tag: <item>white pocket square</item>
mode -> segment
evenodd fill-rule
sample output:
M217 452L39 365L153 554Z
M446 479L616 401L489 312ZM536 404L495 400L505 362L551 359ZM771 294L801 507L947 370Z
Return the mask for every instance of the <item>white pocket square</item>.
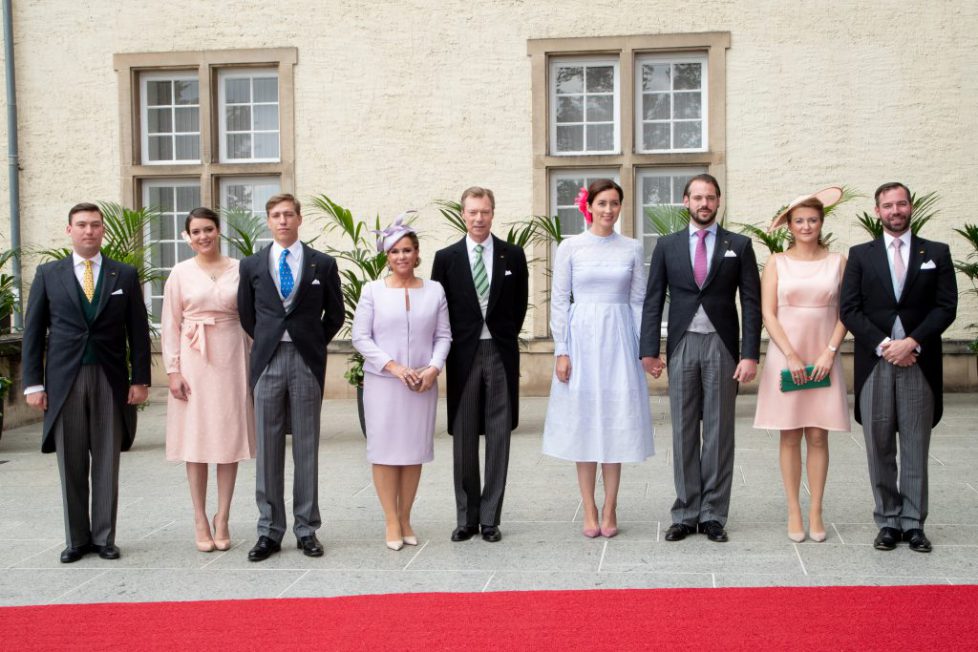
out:
M111 295L123 295L123 291L122 289L118 289L111 293Z
M724 257L737 257L737 254L732 250L726 250L724 254Z
M933 260L929 260L921 264L920 270L921 269L922 270L932 269L936 269L936 265L934 261Z
M513 273L509 270L505 270L505 276L511 276L512 274Z
M311 283L311 285L321 285L319 279L313 279Z

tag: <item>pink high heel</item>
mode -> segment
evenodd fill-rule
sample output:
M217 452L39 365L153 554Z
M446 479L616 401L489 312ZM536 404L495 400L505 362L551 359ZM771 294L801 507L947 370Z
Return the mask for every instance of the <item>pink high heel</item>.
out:
M583 528L582 531L583 535L588 538L594 538L598 537L601 533L601 529L597 527L593 528Z

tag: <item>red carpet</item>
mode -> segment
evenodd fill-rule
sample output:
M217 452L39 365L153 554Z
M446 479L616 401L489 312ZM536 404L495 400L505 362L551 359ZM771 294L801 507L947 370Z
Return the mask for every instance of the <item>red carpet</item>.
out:
M468 650L559 649L615 650L649 649L664 645L687 649L896 650L958 650L978 648L978 617L973 609L978 599L978 586L945 586L551 591L468 594L406 594L333 598L11 607L0 609L0 641L6 650L126 649L238 650L243 649L464 649Z

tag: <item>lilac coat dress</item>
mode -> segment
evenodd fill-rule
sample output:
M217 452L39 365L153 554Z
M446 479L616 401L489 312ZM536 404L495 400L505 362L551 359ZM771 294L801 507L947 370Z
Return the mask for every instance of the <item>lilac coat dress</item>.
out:
M425 393L412 392L398 379L382 368L391 360L418 369L429 365L442 370L450 348L451 334L447 304L443 287L435 281L424 280L422 287L408 290L411 305L408 310L404 288L387 288L383 279L366 284L363 288L352 325L352 344L364 357L364 407L367 437L367 458L370 463L389 465L411 465L429 462L433 460L433 440L438 394L437 382Z

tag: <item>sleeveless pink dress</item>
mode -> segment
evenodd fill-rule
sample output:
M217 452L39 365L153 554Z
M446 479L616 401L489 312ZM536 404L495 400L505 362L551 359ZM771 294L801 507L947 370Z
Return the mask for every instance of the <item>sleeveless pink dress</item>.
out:
M793 347L806 365L813 364L829 343L839 316L839 293L843 270L842 255L831 253L821 260L809 261L794 260L783 254L774 255L768 264L777 264L778 280L778 319ZM831 386L785 393L780 390L781 371L787 367L786 357L772 340L769 344L760 376L754 427L760 429L783 430L810 427L846 432L851 430L846 388L841 363L841 356L836 356L830 375Z

